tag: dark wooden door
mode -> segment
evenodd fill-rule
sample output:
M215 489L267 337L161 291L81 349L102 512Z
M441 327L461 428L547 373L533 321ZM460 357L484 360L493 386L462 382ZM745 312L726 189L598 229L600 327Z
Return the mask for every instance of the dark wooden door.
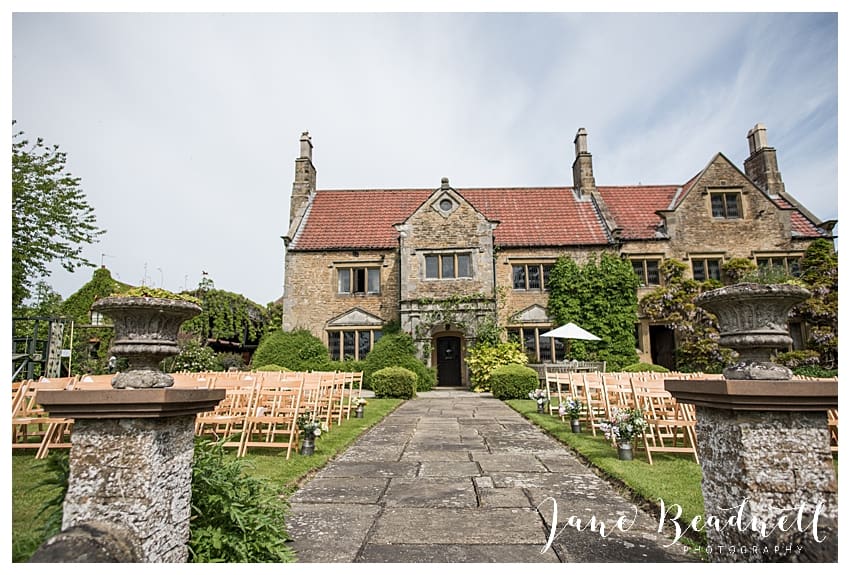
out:
M460 337L446 336L437 339L436 345L437 353L437 364L438 386L456 387L461 386L461 376Z

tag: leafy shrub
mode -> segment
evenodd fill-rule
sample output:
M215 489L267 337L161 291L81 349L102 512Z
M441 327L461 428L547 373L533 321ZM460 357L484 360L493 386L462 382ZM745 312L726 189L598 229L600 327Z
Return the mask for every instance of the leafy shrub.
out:
M328 350L320 340L305 329L298 329L290 332L284 331L275 331L266 335L260 342L252 360L252 365L264 365L273 364L283 366L293 371L324 370L330 360Z
M364 374L364 388L374 390L372 377L375 372L386 367L403 367L415 373L417 377L416 387L417 391L427 391L433 388L436 382L436 374L434 370L427 367L416 357L416 350L412 337L408 334L400 332L382 336L375 344L370 352L362 362L362 370Z
M490 374L490 385L494 397L501 400L510 399L526 399L532 391L538 387L538 376L535 370L523 365L515 364L510 364L496 367Z
M838 373L838 369L829 369L816 365L804 365L792 369L792 372L796 375L819 378L829 378L836 377Z
M227 371L231 369L242 370L245 368L245 364L242 355L237 353L218 353L217 356L218 361L224 371Z
M774 362L792 369L804 366L819 366L820 362L819 355L815 350L796 350L794 351L776 354L773 358Z
M640 362L641 363L635 363L624 367L619 371L628 372L651 372L666 373L670 371L668 369L660 365L644 363Z
M492 371L497 367L512 364L518 364L523 365L527 363L527 356L519 342L511 341L492 345L479 342L469 349L466 356L466 361L470 371L470 382L474 391L491 391L490 380Z
M288 538L284 525L287 504L265 482L244 473L242 460L226 456L221 442L215 443L199 438L195 444L192 489L192 514L190 526L191 535L189 545L191 562L227 562L231 563L294 562L294 555L285 543Z
M730 285L742 282L742 278L746 277L757 271L756 265L751 259L745 258L733 258L722 264L722 269L724 276L725 284Z
M381 398L393 398L410 399L416 395L417 375L409 369L395 366L381 369L372 374L372 385L376 397Z
M181 349L178 355L172 358L167 358L163 363L163 369L167 372L172 372L185 371L189 372L222 371L222 366L215 351L208 347L200 344L196 339L191 338L181 344Z

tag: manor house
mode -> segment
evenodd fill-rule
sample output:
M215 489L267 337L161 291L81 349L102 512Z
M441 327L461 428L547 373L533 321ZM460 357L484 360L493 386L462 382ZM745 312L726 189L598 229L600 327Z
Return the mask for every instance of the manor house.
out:
M720 152L686 183L673 185L597 186L585 129L576 132L572 186L539 188L454 188L446 177L436 189L317 190L310 135L302 133L291 197L289 230L286 235L283 329L306 328L325 342L333 358L365 358L388 322L398 322L415 340L425 362L437 367L439 385L467 385L464 351L473 343L477 327L494 318L522 341L532 360L542 362L564 359L563 341L539 336L554 327L547 314L547 283L550 269L558 257L566 255L581 263L591 255L610 251L630 260L641 282L638 298L660 284L659 264L668 257L686 262L694 279L720 278L722 263L732 258L749 258L758 264L781 266L794 273L809 242L819 237L831 238L834 221L821 221L784 190L775 149L768 146L765 127L758 123L748 134L750 156L745 160L743 172ZM642 359L673 368L674 336L670 328L636 317L636 340ZM804 326L792 325L792 335L800 348L805 340Z

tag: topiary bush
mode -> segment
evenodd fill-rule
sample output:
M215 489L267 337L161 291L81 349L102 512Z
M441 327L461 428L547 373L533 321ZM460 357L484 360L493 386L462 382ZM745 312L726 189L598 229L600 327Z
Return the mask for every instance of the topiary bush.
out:
M377 398L394 398L409 399L416 396L417 375L410 370L402 367L394 366L381 369L372 374L372 388Z
M538 376L536 370L516 363L497 367L491 372L490 379L491 390L494 397L501 400L512 399L527 399L530 392L538 387Z
M243 472L243 460L227 456L221 442L215 443L205 439L196 439L193 469L189 551L190 561L198 563L215 562L241 563L294 562L294 554L286 544L288 536L284 526L287 505L267 483Z
M436 371L425 366L416 356L416 350L412 337L408 334L399 332L382 336L375 344L370 352L361 363L364 376L363 386L367 389L374 389L372 382L372 377L374 373L383 368L396 366L405 368L415 373L417 377L416 387L417 391L427 391L433 388L436 382Z
M470 371L470 381L473 391L480 392L491 391L490 380L492 371L497 367L512 364L518 364L523 365L527 363L528 358L520 343L516 341L502 342L495 345L479 342L468 350L466 357L466 361Z
M305 329L298 329L290 332L284 331L276 331L268 334L261 341L252 358L252 365L261 366L271 364L283 366L289 370L295 371L324 370L330 361L329 353L323 342Z
M670 371L663 366L660 365L644 363L640 362L641 363L635 363L624 367L619 371L628 372L650 372L667 373Z

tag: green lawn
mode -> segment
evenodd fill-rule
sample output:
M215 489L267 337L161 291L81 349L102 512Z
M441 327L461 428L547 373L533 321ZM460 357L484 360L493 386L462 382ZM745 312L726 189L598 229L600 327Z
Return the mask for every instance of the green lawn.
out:
M293 453L288 461L278 450L252 449L244 459L246 472L269 482L286 495L291 494L299 484L343 450L365 431L376 424L404 401L396 399L370 399L362 419L350 418L317 439L315 453L309 457ZM37 517L40 507L56 493L56 489L34 487L45 478L45 462L34 458L35 450L12 454L12 540L13 562L26 561L43 541L42 532L45 517Z
M507 404L529 420L572 449L581 457L603 472L607 476L623 484L641 500L657 509L661 498L669 509L674 504L682 506L682 519L689 522L695 515L704 515L704 505L701 488L702 475L700 466L689 456L677 454L653 453L653 466L647 462L644 451L635 449L635 458L631 461L619 461L616 450L600 432L595 437L583 427L583 432L576 434L572 433L568 422L561 422L557 416L536 413L536 403L531 400L507 400Z

